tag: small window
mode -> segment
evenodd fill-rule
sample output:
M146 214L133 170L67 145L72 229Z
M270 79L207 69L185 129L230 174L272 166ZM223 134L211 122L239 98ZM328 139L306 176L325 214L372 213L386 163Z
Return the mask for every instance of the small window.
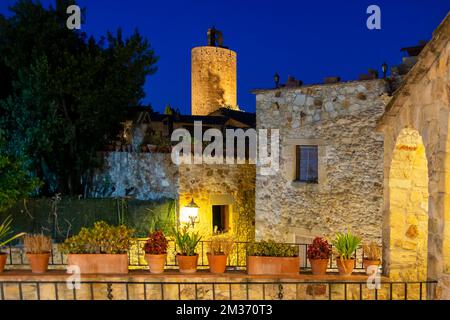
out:
M318 183L318 146L310 145L300 145L296 147L296 180L301 182L310 183Z
M213 226L212 224L213 230L214 230L218 232L227 232L229 228L229 206L227 205L213 205L212 208L212 220Z

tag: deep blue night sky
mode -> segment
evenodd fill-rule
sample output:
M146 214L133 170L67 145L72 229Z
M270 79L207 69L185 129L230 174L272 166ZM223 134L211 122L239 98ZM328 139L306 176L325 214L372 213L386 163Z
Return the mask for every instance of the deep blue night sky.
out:
M325 76L339 75L345 80L355 79L369 68L378 68L385 60L390 66L401 62L400 48L417 44L419 40L428 40L436 27L450 10L450 0L356 0L340 1L330 0L314 1L284 0L280 1L270 0L178 0L162 1L140 0L115 1L107 0L78 0L79 4L87 8L86 24L82 26L82 30L97 37L121 26L127 35L136 28L148 38L160 58L157 73L149 77L145 87L147 95L143 102L152 104L156 111L162 111L167 103L178 108L184 113L190 113L190 49L195 46L205 45L207 28L214 25L224 33L224 44L238 53L238 103L243 110L255 111L255 98L249 91L254 88L267 88L273 86L273 73L278 72L283 83L289 74L308 83L322 82ZM366 29L366 8L372 4L380 5L382 14L382 30L371 30ZM7 8L15 0L0 0L0 13L7 14ZM54 3L50 0L43 0L44 4Z

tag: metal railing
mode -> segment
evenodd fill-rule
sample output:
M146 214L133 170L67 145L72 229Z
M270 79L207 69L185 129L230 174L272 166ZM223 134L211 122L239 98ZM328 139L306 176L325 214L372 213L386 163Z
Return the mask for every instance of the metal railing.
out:
M79 284L79 288L69 287L65 281L0 281L0 300L305 300L423 300L432 298L436 287L436 281L408 282L381 282L379 289L369 289L366 282L278 282L274 281L264 282L168 282L92 281L83 281Z
M232 252L228 255L227 266L227 270L245 270L246 266L246 258L249 246L252 242L236 242ZM131 269L143 269L147 268L147 263L145 259L145 253L143 247L146 239L137 239L129 251L129 265ZM27 258L22 246L9 246L8 254L7 265L12 267L23 266L27 265ZM197 251L199 255L198 262L199 269L208 268L208 263L207 254L210 241L200 241L197 247ZM300 263L300 270L310 270L310 265L307 256L307 250L308 244L290 243L286 243L298 248ZM177 247L174 241L170 239L168 248L168 252L166 260L166 267L170 269L178 267L176 257ZM66 255L53 249L50 257L49 266L58 267L62 268L66 263ZM355 271L364 271L363 262L364 254L361 246L356 250L355 257ZM334 270L337 269L336 258L333 253L329 263L328 269Z

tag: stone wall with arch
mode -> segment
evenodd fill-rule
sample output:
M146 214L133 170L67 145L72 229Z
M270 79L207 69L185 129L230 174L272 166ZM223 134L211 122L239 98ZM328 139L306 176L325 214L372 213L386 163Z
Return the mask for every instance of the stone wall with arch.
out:
M438 280L438 287L435 294L439 298L450 299L450 293L450 136L449 131L450 102L450 14L434 32L433 38L423 50L417 63L406 77L402 85L397 91L386 108L385 113L379 122L378 128L384 133L384 196L383 227L384 271L394 279L414 276L396 272L396 265L409 265L408 255L396 254L395 239L401 235L393 233L392 221L395 221L395 210L402 206L391 192L397 192L390 187L395 185L395 168L399 168L398 161L408 164L407 158L402 160L398 153L398 143L405 131L414 132L422 139L426 159L428 179L428 222L427 253L426 265L418 260L417 270L427 268L427 279ZM408 207L408 200L404 199L404 207ZM407 230L403 230L405 239Z

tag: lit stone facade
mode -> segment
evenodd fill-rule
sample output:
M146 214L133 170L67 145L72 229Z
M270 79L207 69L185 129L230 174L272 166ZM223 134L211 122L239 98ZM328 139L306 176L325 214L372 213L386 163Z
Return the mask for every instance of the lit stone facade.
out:
M255 165L250 164L222 165L184 165L176 166L172 162L170 153L144 153L110 152L106 157L105 168L95 176L94 196L122 197L127 195L142 200L166 198L178 199L180 209L193 199L199 206L199 221L195 228L203 235L205 241L213 233L212 216L212 205L227 205L229 209L229 233L241 241L251 241L254 237L254 225Z
M331 237L338 231L350 230L369 240L381 242L381 224L383 196L383 139L381 134L375 132L376 121L383 115L386 98L386 84L383 79L308 86L295 88L282 88L278 90L257 90L257 129L280 129L280 172L274 176L262 176L257 169L256 188L256 238L272 238L282 241L294 241L308 244L314 236L324 235ZM318 145L318 183L303 183L295 181L295 145Z
M206 237L212 233L213 229L212 214L211 210L213 205L227 205L229 209L229 234L234 236L238 241L251 241L254 239L255 199L255 165L249 164L221 165L180 165L180 188L179 190L180 208L189 203L193 197L199 208L199 221L195 228L199 231Z
M420 276L415 270L423 268L423 261L427 256L427 278L439 280L438 298L448 298L450 294L449 278L450 270L450 138L449 134L450 106L450 16L447 17L433 34L433 38L423 50L417 63L406 77L401 87L386 107L386 111L379 124L379 128L384 134L384 197L383 230L384 262L383 269L392 279L413 280ZM416 202L421 202L420 208L408 211L408 201L412 201L412 196ZM422 170L412 170L410 174L406 169L407 165L416 166ZM414 151L415 145L420 149L423 144L425 159L422 152ZM424 224L426 219L428 234L423 235ZM398 158L408 160L397 163ZM401 202L404 211L398 210ZM419 198L427 196L428 202ZM409 136L405 142L405 131ZM424 169L428 174L422 174Z
M192 115L206 115L217 110L220 106L226 106L237 110L237 88L236 69L237 57L236 52L225 48L210 46L194 47L191 52L191 105Z

